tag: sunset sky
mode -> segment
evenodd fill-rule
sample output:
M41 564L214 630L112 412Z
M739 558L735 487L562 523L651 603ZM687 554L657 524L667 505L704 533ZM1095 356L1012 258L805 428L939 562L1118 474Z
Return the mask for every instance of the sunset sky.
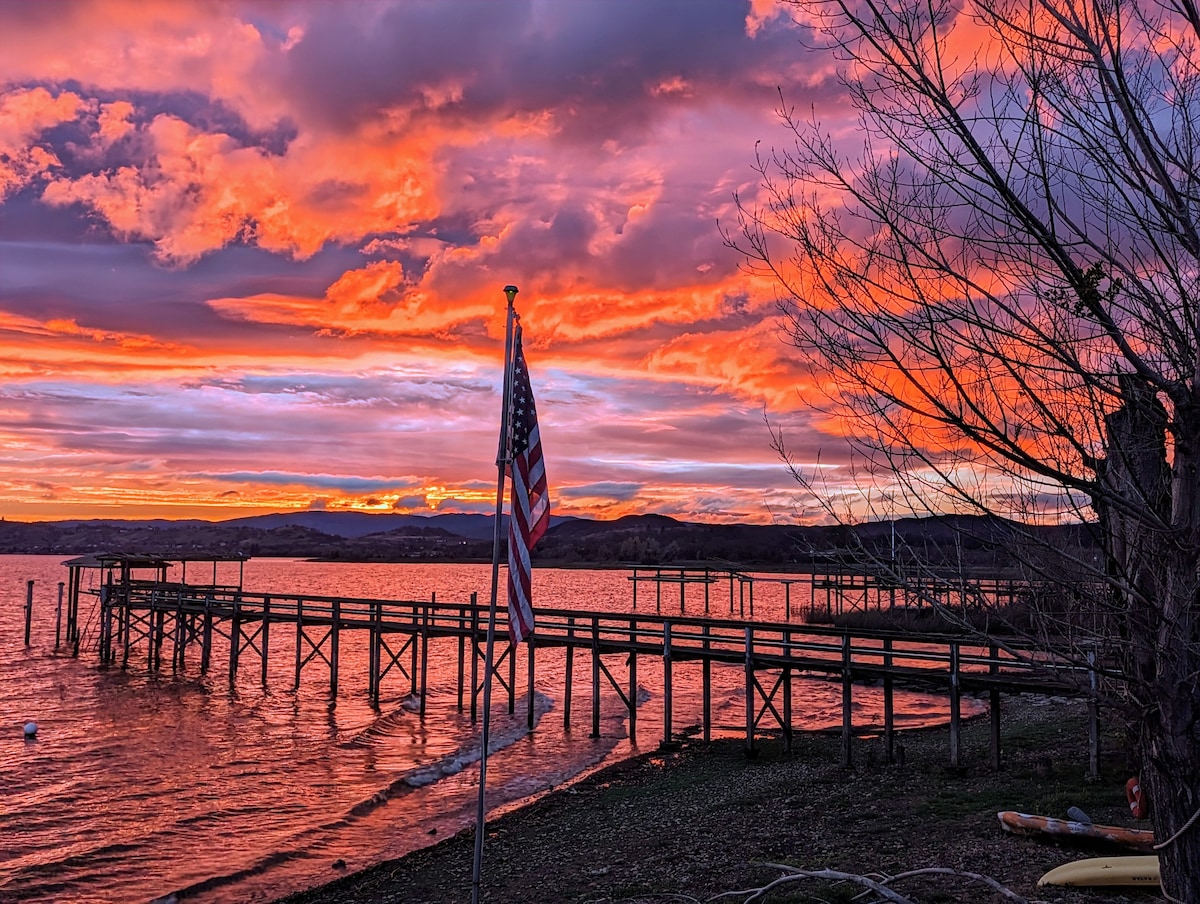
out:
M788 143L776 115L778 92L829 120L847 108L826 57L808 55L788 10L765 0L441 0L437 2L4 2L0 7L0 516L23 520L93 517L223 518L312 507L414 513L493 511L506 283L516 283L555 513L607 518L648 512L701 521L802 521L819 515L775 454L765 419L784 428L797 462L845 463L837 429L807 408L816 378L780 336L773 286L746 278L718 227L736 228L733 195L755 196L754 144Z

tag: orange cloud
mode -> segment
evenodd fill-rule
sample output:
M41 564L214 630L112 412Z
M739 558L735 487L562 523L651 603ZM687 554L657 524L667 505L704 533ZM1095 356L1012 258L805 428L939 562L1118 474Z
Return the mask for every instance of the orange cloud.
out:
M378 307L385 297L394 295L404 282L403 266L397 261L376 261L364 268L345 272L326 292L326 298L339 308L366 310Z
M133 133L135 126L129 121L135 111L133 104L127 101L117 101L112 103L101 105L97 123L97 135L100 142L105 145L110 145Z
M75 120L87 107L87 103L75 93L65 92L55 96L43 87L10 91L0 98L0 200L62 164L55 152L34 143L41 133L54 126Z
M122 166L114 172L89 173L73 181L58 178L46 187L43 200L58 205L81 203L95 209L126 240L152 240L159 258L171 264L187 264L236 240L251 241L265 249L307 259L329 241L354 240L372 232L388 232L436 214L437 207L429 188L434 179L426 161L401 155L396 147L340 139L318 142L299 137L280 158L258 148L243 146L227 134L201 132L173 116L159 115L143 130L153 155L145 164ZM102 124L100 135L107 139L124 110L114 110ZM345 159L356 159L354 171L346 170Z
M751 404L765 405L772 410L794 410L817 398L820 391L815 378L803 361L801 353L784 345L777 320L768 317L752 326L736 331L721 331L704 334L685 332L672 339L649 356L648 365L652 373L688 379L715 387Z
M69 3L24 3L6 18L4 51L0 56L0 82L39 81L75 81L90 88L153 91L191 91L220 98L260 128L276 121L285 110L280 97L255 71L269 50L257 28L228 14L230 8L222 4L166 2L153 0L79 0Z

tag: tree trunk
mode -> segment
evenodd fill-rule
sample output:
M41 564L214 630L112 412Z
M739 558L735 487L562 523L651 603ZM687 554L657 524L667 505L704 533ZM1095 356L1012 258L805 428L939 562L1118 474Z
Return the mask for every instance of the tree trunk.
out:
M1102 475L1108 498L1098 507L1109 548L1111 571L1123 586L1115 605L1116 635L1121 641L1132 731L1141 783L1149 801L1157 842L1175 838L1159 851L1164 891L1175 901L1200 902L1200 795L1200 582L1200 405L1177 406L1172 427L1173 467L1167 467L1167 414L1151 388L1133 375L1120 380L1124 405L1106 420L1106 460Z
M1163 581L1156 646L1159 691L1150 731L1146 731L1142 778L1147 784L1156 838L1161 843L1178 834L1178 838L1159 851L1165 891L1175 900L1200 903L1200 778L1200 537L1200 399L1177 409L1173 429L1174 449L1170 546L1161 557Z

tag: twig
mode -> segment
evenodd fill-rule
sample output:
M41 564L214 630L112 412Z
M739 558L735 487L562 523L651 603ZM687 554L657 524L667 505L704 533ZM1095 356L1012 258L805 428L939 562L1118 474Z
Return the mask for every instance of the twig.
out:
M888 888L883 884L865 876L830 869L812 870L804 870L783 864L765 863L766 866L789 873L760 888L745 890L734 894L751 894L745 899L744 904L765 900L765 896L777 887L806 878L848 882L862 886L877 893L885 900L898 904L916 904L908 898Z
M947 875L979 882L985 884L1014 904L1037 904L1021 896L992 878L978 873L950 868L932 867L911 870L892 876L885 876L878 880L867 876L829 869L807 870L777 863L765 863L764 866L783 871L784 875L761 887L724 892L706 900L710 903L726 898L740 898L744 904L762 901L770 893L781 886L803 879L820 879L853 883L861 886L893 904L917 904L913 900L900 894L888 886L901 880L928 875ZM868 893L864 891L859 897Z
M1027 899L1017 894L991 877L973 872L941 867L929 867L904 872L883 880L887 883L893 883L906 878L930 874L951 875L984 883L1009 900L1023 904L1030 904Z

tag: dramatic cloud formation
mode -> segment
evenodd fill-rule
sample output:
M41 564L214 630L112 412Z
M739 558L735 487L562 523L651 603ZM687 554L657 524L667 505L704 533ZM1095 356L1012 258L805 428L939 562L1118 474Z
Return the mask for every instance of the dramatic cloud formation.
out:
M800 26L770 0L575 0L569 3L417 0L353 3L80 0L0 6L0 516L25 518L114 515L217 518L308 506L406 511L489 511L494 489L505 283L516 283L557 513L608 516L651 511L695 520L792 520L812 514L772 447L766 419L784 426L801 461L844 462L837 426L810 416L805 402L822 382L779 337L773 289L744 275L717 226L733 224L733 194L754 195L754 142L778 140L778 89L820 113L837 114L840 96L826 59L805 57Z

